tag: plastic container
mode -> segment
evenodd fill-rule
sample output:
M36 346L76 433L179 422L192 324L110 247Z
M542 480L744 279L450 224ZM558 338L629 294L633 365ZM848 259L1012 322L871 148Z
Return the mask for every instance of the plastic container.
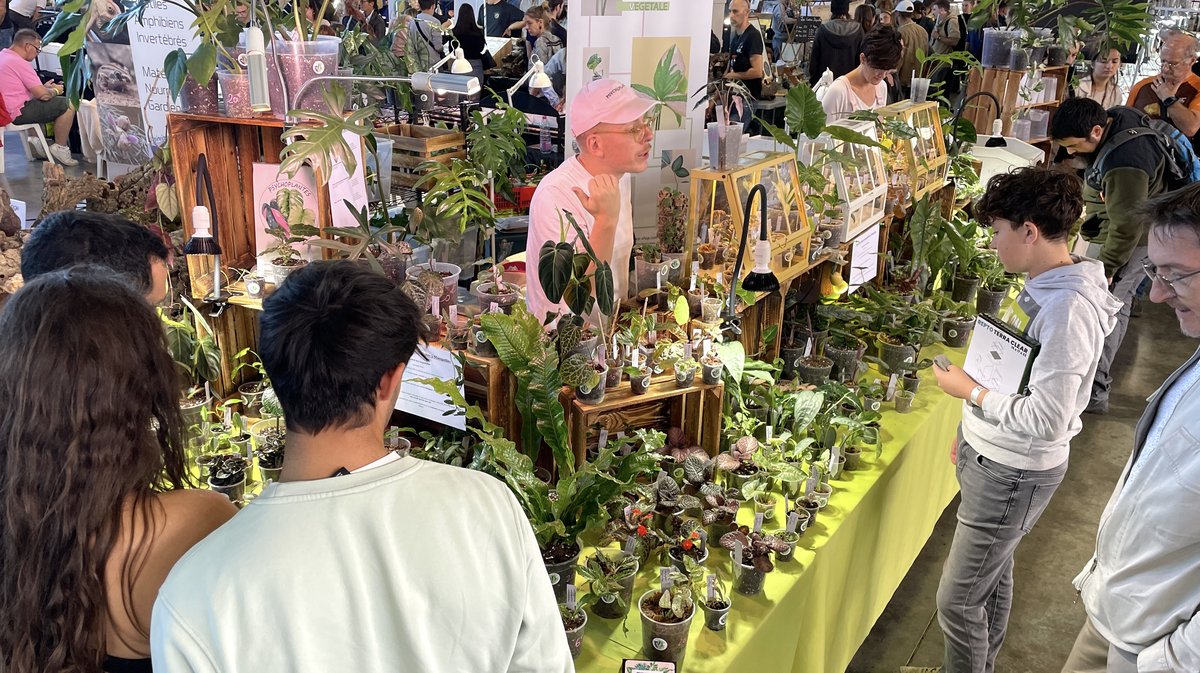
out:
M984 68L1006 67L1009 63L1010 53L1020 34L1015 30L1004 28L985 28L982 57L981 61Z
M1030 122L1030 131L1029 129L1030 138L1045 138L1048 134L1048 126L1050 114L1049 110L1035 109L1027 110L1027 116Z
M180 103L183 110L188 113L206 115L219 115L218 79L214 76L206 85L202 86L188 74L180 93Z
M225 115L229 117L242 118L249 118L254 116L249 99L249 77L244 73L238 73L219 71L217 75L225 103Z
M1058 93L1057 89L1058 85L1058 80L1053 77L1042 77L1042 102L1052 102L1058 99Z
M376 136L377 151L373 154L368 152L365 158L368 170L377 173L378 181L372 185L372 198L387 201L391 193L392 165L392 158L395 140ZM378 162L375 161L378 155Z
M1030 140L1031 122L1029 119L1024 118L1015 120L1012 123L1012 136L1018 139L1027 142Z
M273 44L278 54L284 79L287 85L292 109L327 111L322 92L334 82L328 81L319 83L308 88L301 99L297 96L305 83L314 77L336 75L341 38L333 36L318 36L316 41L290 41L276 40Z

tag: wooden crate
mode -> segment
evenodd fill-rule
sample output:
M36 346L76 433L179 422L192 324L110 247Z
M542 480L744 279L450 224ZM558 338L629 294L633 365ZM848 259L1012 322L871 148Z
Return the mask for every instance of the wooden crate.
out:
M1019 96L1021 79L1028 71L996 68L974 69L969 72L967 95L972 95L981 91L988 91L1000 99L1002 108L999 112L1003 125L1003 135L1009 135L1014 114L1031 109L1055 110L1066 97L1069 66L1045 67L1041 76L1054 78L1057 82L1055 98L1051 101L1035 103L1023 103ZM964 107L963 117L971 121L979 134L991 134L993 121L998 117L995 103L987 96L978 96ZM1033 138L1034 144L1044 142L1045 138Z
M582 403L564 388L562 398L569 430L569 442L574 452L577 466L583 464L590 448L595 447L598 441L598 428L606 428L612 436L618 432L649 428L665 431L670 427L681 427L686 436L695 441L712 457L720 451L723 395L723 384L707 385L700 383L698 370L696 384L683 390L676 387L673 374L664 374L653 378L646 394L634 395L628 382L624 381L616 390L607 392L602 403L595 405Z
M514 405L516 397L516 379L499 359L466 353L467 366L464 370L464 391L468 400L480 405L489 421L503 429L505 436L516 441L521 437L521 418Z
M430 160L448 164L452 159L467 159L466 142L464 133L426 126L406 124L396 124L385 127L378 132L394 141L392 158L393 182L408 187L414 187L423 177L426 171L418 169L422 164Z

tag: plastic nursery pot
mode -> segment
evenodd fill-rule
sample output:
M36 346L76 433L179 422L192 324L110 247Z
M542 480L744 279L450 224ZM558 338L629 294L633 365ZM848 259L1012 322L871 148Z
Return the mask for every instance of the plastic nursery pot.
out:
M619 360L609 359L606 362L607 370L605 376L605 384L606 390L611 389L615 390L620 383L623 375L622 367L623 363Z
M733 562L734 590L742 595L753 596L761 593L765 582L766 573L756 568L751 564L747 565L733 558L733 552L729 553Z
M266 264L266 271L265 275L269 282L277 286L281 285L291 273L307 265L308 261L306 260L294 258L285 262L281 257L272 257Z
M636 283L636 291L638 292L663 286L661 280L656 287L656 282L655 277L663 266L663 262L649 262L640 256L634 259L634 267Z
M980 287L980 279L976 277L967 277L955 275L952 292L952 299L957 302L974 302Z
M722 303L720 299L710 297L706 298L701 301L701 316L702 322L709 323L716 323L720 318Z
M804 494L806 475L795 481L780 480L780 486L782 494L790 500L794 500Z
M686 574L684 556L682 549L674 546L668 548L666 553L671 566L677 569L681 573ZM698 558L692 557L698 564L703 565L707 560L709 556L709 550L707 546L702 549L702 555Z
M723 363L718 359L716 362L706 361L702 362L702 380L705 385L715 385L721 382L723 367Z
M861 469L862 465L862 452L860 448L851 446L844 449L844 462L843 469L850 471L855 471Z
M213 484L211 474L207 481L209 488L213 491L226 496L233 502L237 502L243 498L246 480L244 473L243 474L242 480L234 484L222 485Z
M455 350L466 350L470 342L470 322L465 316L458 316L455 322L447 323L447 335L451 348Z
M477 280L470 285L469 293L478 299L482 307L487 308L493 303L506 314L511 313L511 307L521 298L521 294L515 287L508 284L503 284L497 290L497 284L491 281L483 282Z
M948 347L957 348L965 347L969 341L974 324L974 318L950 318L943 321L942 329L943 339L945 343Z
M718 122L707 123L708 145L711 168L722 170L737 166L740 153L743 131L743 127L741 123L726 124L723 135Z
M651 379L651 374L648 368L643 367L636 376L631 376L630 379L632 393L636 395L644 394L647 392Z
M909 391L900 391L896 393L895 400L895 408L900 413L910 413L915 395L915 394Z
M225 116L237 118L249 118L255 116L250 104L249 95L249 74L218 71L217 76L225 103Z
M555 562L545 561L547 551L543 549L543 558L554 592L557 601L561 602L565 601L566 591L566 586L575 582L575 569L580 553L580 548L578 544L557 544L557 551L561 554L565 554L571 551L575 552L569 558Z
M318 36L315 41L293 41L275 40L273 44L281 63L281 70L291 97L292 108L326 112L328 107L323 100L323 91L330 87L330 82L320 82L308 87L302 98L296 98L305 83L318 76L336 75L341 38L333 36Z
M833 492L833 487L829 484L825 482L821 482L814 490L812 497L816 499L818 506L818 510L822 510L828 506L828 502Z
M700 269L704 270L711 270L715 265L717 257L717 251L715 247L711 249L701 248L699 252Z
M851 348L843 348L828 342L825 347L824 353L833 363L830 375L834 380L843 381L856 377L863 351L858 346Z
M826 464L829 468L829 473L828 478L833 479L839 478L845 469L846 461L846 456L838 454L837 459L830 465L827 461Z
M778 530L771 533L771 535L787 543L789 546L787 552L775 552L774 557L777 562L789 562L794 560L794 554L796 545L800 538L800 534L793 532L790 533L785 530Z
M564 620L564 627L569 649L572 657L577 657L582 649L584 633L587 622L587 614L582 608L578 608L576 615L572 615L572 621L568 622Z
M756 466L743 464L739 471L725 473L725 483L727 487L735 489L740 493L746 482L757 475L761 469Z
M687 388L692 386L694 382L697 369L695 366L690 367L680 368L677 366L674 373L676 385L677 388Z
M586 389L582 386L576 388L576 394L578 399L582 402L594 405L599 404L604 401L608 368L604 365L600 365L600 378L596 386Z
M180 409L181 419L185 432L190 435L193 427L198 426L203 418L203 412L210 400L203 397L199 399L180 401Z
M796 378L799 365L803 357L803 348L794 346L780 348L780 357L783 361L783 365L782 378L790 380Z
M701 311L701 302L704 297L700 292L700 290L689 290L686 294L686 299L689 309L689 315L694 316L699 316Z
M731 601L720 601L715 599L712 601L701 604L705 617L705 627L712 631L721 631L725 629L731 607Z
M203 453L195 458L195 462L200 473L200 478L207 482L210 473L210 469L215 462L218 454L212 453Z
M921 379L915 372L906 372L900 380L903 390L916 394L919 390Z
M470 331L469 350L477 355L484 357L496 357L497 353L494 346L487 337L480 323L474 321L470 327Z
M713 541L719 541L720 537L734 529L732 522L728 520L719 520L709 524L705 528L708 534L708 540Z
M458 282L461 274L461 267L450 263L438 262L432 270L442 276L443 288L440 297L440 306L443 311L457 303ZM422 272L429 272L431 268L429 263L411 266L406 272L407 279L415 282ZM305 98L310 97L307 92ZM429 306L423 307L428 310Z
M828 379L833 367L833 361L827 357L819 356L810 356L800 360L797 364L796 368L801 382L806 384L815 385L819 385Z
M619 594L621 602L614 596L605 596L593 604L592 611L598 617L605 619L623 619L632 605L633 589L637 574L640 569L640 564L630 576L620 581L620 589ZM625 607L621 607L622 602Z
M218 81L215 75L203 86L188 74L180 93L180 99L182 110L190 114L211 115L217 115L219 111Z
M998 290L990 290L982 287L978 292L975 304L977 314L985 314L996 316L1008 294L1008 289Z
M806 513L808 517L808 527L810 528L816 525L819 511L822 507L816 495L810 497L806 496L801 498L795 502L795 508Z
M638 603L642 626L642 653L646 658L656 661L671 661L681 665L685 655L691 622L695 614L695 606L686 618L676 621L668 621L675 619L673 615L664 614L658 606L661 595L660 589L647 592L640 597Z
M252 381L238 386L237 391L237 395L242 401L242 412L243 416L257 417L261 411L262 399L265 388L264 384L260 381Z
M1028 68L1031 60L1031 54L1030 50L1014 47L1009 54L1008 67L1009 70L1024 70Z
M879 357L885 364L889 371L896 372L902 370L905 365L912 364L915 359L915 350L909 345L890 343L882 339L878 339L878 347Z
M777 500L774 495L768 495L765 500L754 499L753 506L755 514L762 513L764 520L771 521L774 517Z
M1054 45L1048 47L1046 51L1046 66L1052 67L1062 66L1066 64L1068 59L1068 50L1060 45Z

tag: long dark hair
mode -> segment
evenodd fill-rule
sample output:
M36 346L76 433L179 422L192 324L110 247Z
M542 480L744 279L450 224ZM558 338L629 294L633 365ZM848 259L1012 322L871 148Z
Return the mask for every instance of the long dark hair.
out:
M105 653L104 627L108 606L104 580L106 563L130 511L144 523L154 516L152 492L187 486L179 409L180 379L166 346L162 324L145 300L134 290L99 267L76 267L43 275L12 296L0 312L0 504L0 669L8 673L90 673L98 671ZM131 551L121 574L125 605L131 605L132 579L144 557Z
M476 17L473 6L467 3L464 3L456 10L455 21L452 31L454 35L459 37L468 36L483 36L483 32L476 21Z

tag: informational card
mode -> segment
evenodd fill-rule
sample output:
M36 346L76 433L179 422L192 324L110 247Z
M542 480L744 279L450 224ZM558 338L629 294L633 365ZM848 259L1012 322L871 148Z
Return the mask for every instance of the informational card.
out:
M628 659L624 659L622 666L621 673L676 673L677 670L675 662L661 661L655 661Z
M27 205L25 201L12 199L10 203L15 215L16 215L22 230L27 230L31 228L31 223L27 221Z
M989 315L985 314L977 318L963 367L964 371L981 385L990 390L1004 395L1025 394L1032 365L1040 349L1040 343L1008 326Z
M358 222L354 214L347 205L347 201L357 209L367 208L368 200L365 169L366 165L362 138L348 131L343 131L343 137L350 147L355 159L355 169L353 173L348 172L344 163L336 162L331 169L328 184L332 226L338 228L352 228L358 226Z
M466 419L457 406L447 398L419 380L433 378L452 381L461 380L457 359L448 351L438 346L421 345L405 367L400 394L395 409L465 431ZM461 382L458 386L461 394L463 387Z
M316 180L310 167L304 166L291 178L279 173L279 164L254 163L252 176L254 229L256 254L260 255L280 244L280 237L292 236L292 227L299 225L319 227ZM310 258L309 246L293 242L292 246L306 258Z

